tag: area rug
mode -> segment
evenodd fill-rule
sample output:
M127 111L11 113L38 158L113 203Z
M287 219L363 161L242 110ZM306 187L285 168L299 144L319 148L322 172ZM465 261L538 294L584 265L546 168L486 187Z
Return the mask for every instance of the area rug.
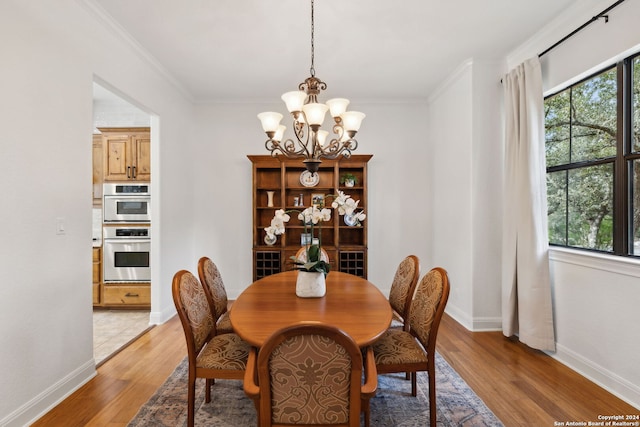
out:
M379 375L378 390L370 405L372 427L423 427L429 424L428 383L428 375L422 371L418 376L418 394L416 398L410 395L411 387L403 374ZM437 426L460 426L471 427L503 425L466 383L440 355L436 353L437 405ZM195 426L246 427L256 425L256 416L254 404L244 394L241 380L217 380L212 389L212 402L204 404L204 380L199 379L196 383ZM129 424L130 427L141 426L165 427L186 426L187 408L187 360L184 359L168 379L139 411Z

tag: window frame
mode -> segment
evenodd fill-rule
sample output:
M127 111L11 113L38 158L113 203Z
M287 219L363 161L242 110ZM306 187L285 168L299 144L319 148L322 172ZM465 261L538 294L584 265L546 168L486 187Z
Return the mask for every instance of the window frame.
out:
M633 153L633 114L633 63L636 59L640 60L640 51L612 64L604 67L575 82L544 96L544 101L610 70L616 70L616 148L615 156L593 160L585 160L567 163L550 167L545 164L546 176L551 173L563 171L567 173L572 170L606 164L612 164L613 170L613 211L612 250L608 251L569 245L568 238L565 238L566 245L549 242L551 248L561 248L636 259L640 259L640 253L634 254L633 249L634 240L632 219L633 215L633 161L640 159L640 151ZM569 210L565 208L565 222L568 234L569 224ZM572 141L572 126L569 127L570 141ZM566 191L570 188L567 184Z

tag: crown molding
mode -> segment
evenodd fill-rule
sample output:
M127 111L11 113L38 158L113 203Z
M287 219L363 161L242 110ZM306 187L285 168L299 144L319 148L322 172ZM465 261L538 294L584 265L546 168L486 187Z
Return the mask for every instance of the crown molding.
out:
M116 36L131 48L132 52L153 69L166 81L174 87L188 100L193 103L195 100L194 96L149 52L121 25L99 4L94 0L77 0L90 14L94 16L99 23L112 34Z

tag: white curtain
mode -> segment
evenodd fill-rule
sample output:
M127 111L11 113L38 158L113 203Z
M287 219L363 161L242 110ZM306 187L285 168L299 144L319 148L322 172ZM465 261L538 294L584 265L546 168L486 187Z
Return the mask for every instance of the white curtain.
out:
M549 268L546 187L546 177L542 79L539 59L535 57L524 62L503 78L505 109L505 187L503 238L502 305L503 332L505 336L518 335L521 342L535 349L555 351L554 327Z

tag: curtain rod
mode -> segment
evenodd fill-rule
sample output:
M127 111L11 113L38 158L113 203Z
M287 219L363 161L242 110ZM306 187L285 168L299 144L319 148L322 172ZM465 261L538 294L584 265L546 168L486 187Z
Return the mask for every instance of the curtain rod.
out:
M574 35L592 23L604 17L606 24L609 20L608 12L626 0L619 0L613 4L592 18L563 38L539 54L538 53L538 57L541 57Z

